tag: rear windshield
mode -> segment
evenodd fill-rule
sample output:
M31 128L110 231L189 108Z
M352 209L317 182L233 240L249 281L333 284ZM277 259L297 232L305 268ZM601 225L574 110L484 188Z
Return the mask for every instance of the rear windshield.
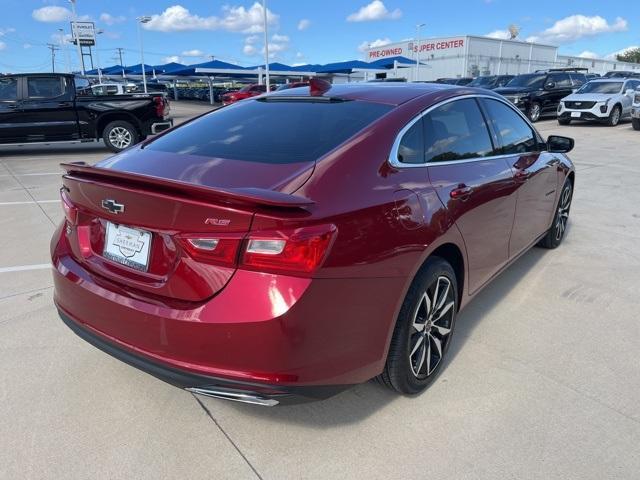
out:
M485 86L493 84L497 77L493 76L480 76L482 77L478 77L469 83L468 86L472 86L476 87Z
M523 75L519 75L513 78L507 85L509 87L519 87L538 88L542 88L546 75L525 74Z
M257 162L285 164L316 160L392 109L389 105L356 101L333 102L309 101L262 101L252 100L240 102L211 113L178 128L174 131L158 138L145 147L145 149L174 153Z
M584 85L577 93L590 93L611 94L615 94L620 92L622 88L623 84L622 82L610 82L599 81L595 82L589 82Z

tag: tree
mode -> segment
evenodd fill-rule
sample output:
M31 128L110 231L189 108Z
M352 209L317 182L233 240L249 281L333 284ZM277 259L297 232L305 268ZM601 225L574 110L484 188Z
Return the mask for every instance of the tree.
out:
M618 61L634 63L640 63L640 48L633 48L628 50L623 53L616 55Z

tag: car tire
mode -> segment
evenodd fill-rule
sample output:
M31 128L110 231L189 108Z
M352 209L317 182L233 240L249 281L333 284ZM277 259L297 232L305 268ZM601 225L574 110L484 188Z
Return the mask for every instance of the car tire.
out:
M632 118L632 126L634 130L639 131L640 131L640 119L636 118Z
M458 288L455 273L451 265L441 257L431 257L422 267L409 288L396 322L384 370L377 378L379 383L402 394L417 394L426 389L434 380L442 369L445 357L450 345L458 307Z
M560 126L561 125L566 126L571 124L571 119L564 119L558 118L558 122Z
M616 126L619 124L621 117L621 110L620 106L616 105L617 106L614 106L607 120L607 125L612 126Z
M537 122L540 118L541 114L541 104L537 102L532 102L527 109L526 113L529 120L533 123Z
M551 227L542 239L538 242L538 246L549 249L554 249L559 246L563 239L565 234L570 210L573 192L573 185L570 179L567 179L564 184L559 198Z
M113 121L106 125L102 135L105 145L113 152L119 152L139 142L140 138L139 134L133 125L126 121Z

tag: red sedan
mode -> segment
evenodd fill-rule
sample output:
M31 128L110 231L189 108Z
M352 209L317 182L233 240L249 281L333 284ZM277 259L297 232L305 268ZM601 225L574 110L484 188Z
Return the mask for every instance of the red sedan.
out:
M237 91L225 93L220 97L223 105L231 104L244 99L260 95L266 92L266 85L256 84L252 84L244 87Z
M66 217L51 239L56 303L62 320L82 338L125 362L187 390L209 396L265 405L327 397L351 385L376 377L385 385L406 395L421 392L438 376L451 341L457 314L487 283L533 245L556 248L565 236L576 173L565 153L574 147L571 138L552 136L544 140L526 118L502 96L473 88L427 84L357 84L333 86L314 80L308 88L292 89L232 105L194 120L92 166L67 163L61 193Z

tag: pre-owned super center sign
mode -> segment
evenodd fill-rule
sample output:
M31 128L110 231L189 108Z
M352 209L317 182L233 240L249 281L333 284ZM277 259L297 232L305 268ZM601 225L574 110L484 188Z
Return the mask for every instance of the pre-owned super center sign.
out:
M73 38L73 43L79 40L80 45L91 46L95 45L96 34L95 33L95 26L93 22L71 22L71 26Z
M464 49L465 43L465 37L447 39L429 40L391 45L370 50L368 53L368 59L372 60L386 57L414 55L417 51L421 54L428 53L433 53L452 54L457 53Z

